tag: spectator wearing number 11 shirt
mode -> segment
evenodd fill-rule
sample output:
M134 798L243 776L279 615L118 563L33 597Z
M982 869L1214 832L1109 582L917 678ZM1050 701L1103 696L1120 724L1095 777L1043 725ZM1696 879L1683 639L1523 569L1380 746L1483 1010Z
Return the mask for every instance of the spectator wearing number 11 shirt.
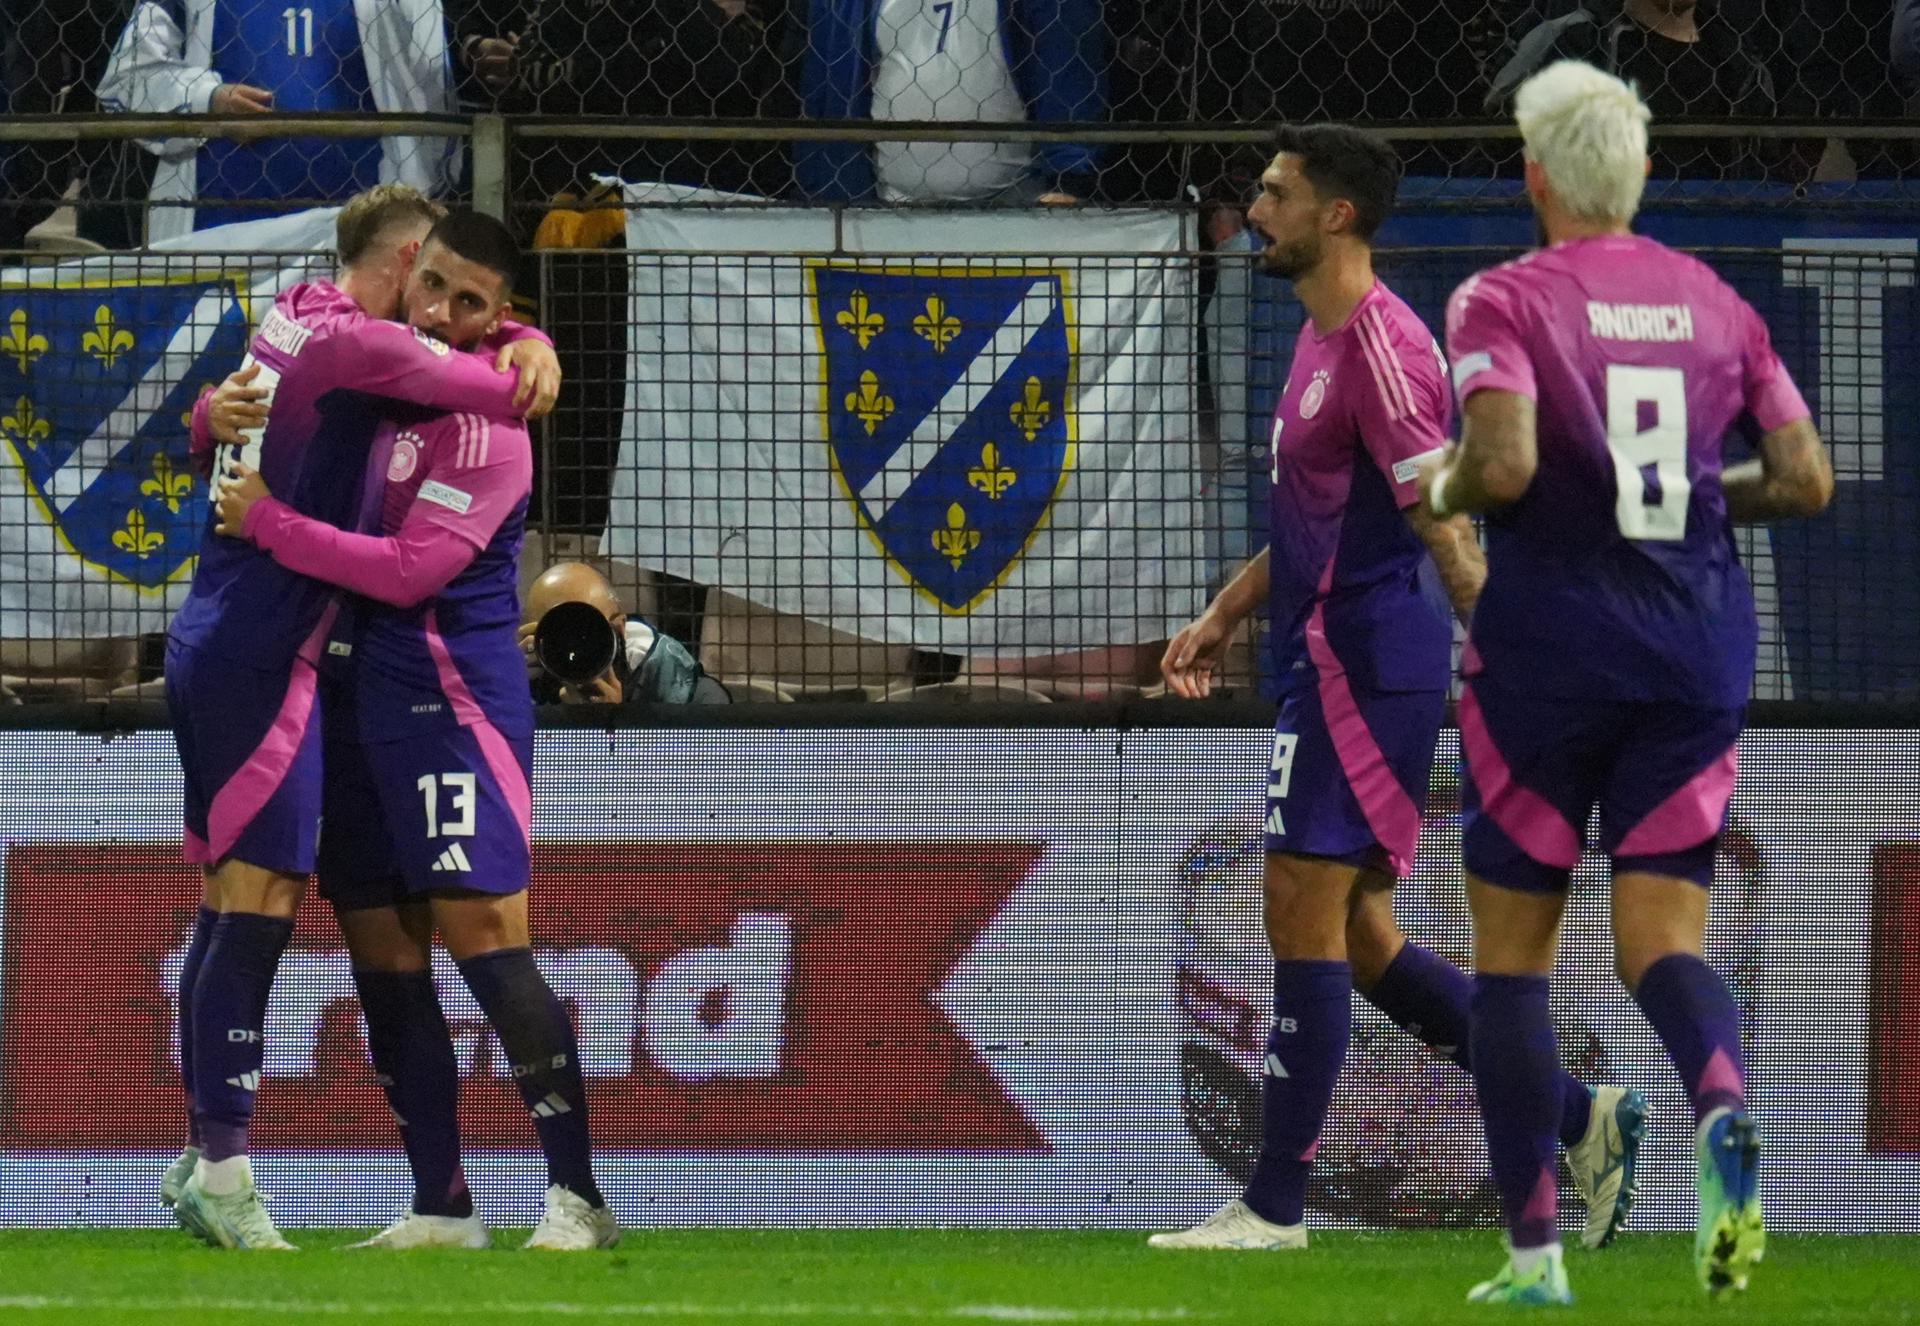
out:
M284 6L269 0L141 0L121 34L98 90L107 109L139 113L251 116L281 111L446 113L454 108L440 0L305 0ZM452 140L436 138L258 138L234 137L147 139L142 145L159 159L151 192L147 239L151 243L193 231L343 201L378 183L404 183L431 197L449 193L459 169Z

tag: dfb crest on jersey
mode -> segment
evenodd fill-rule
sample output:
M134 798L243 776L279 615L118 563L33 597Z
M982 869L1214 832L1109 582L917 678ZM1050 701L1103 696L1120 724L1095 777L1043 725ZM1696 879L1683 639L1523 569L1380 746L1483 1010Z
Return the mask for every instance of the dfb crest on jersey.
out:
M188 460L190 412L201 387L217 381L243 356L249 328L237 281L229 276L178 281L152 276L61 284L0 286L0 438L40 510L71 554L110 577L148 590L166 584L196 555L206 520L206 487L193 473Z
M824 430L834 468L862 522L896 570L948 613L966 613L986 598L1013 568L1046 518L1074 462L1073 329L1066 272L1042 268L982 270L869 263L849 266L823 263L811 268L814 319L824 354Z

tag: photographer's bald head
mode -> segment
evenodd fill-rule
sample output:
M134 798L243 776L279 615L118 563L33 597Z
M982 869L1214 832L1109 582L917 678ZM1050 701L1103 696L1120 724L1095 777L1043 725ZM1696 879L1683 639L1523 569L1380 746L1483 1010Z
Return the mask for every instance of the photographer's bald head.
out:
M588 606L609 624L610 653L623 664L626 612L611 582L593 566L580 562L561 562L548 567L527 590L518 637L528 659L529 678L539 699L569 703L620 704L624 693L624 670L610 661L604 671L583 681L555 672L555 659L542 660L540 626L556 608L575 604ZM547 640L554 635L550 627Z

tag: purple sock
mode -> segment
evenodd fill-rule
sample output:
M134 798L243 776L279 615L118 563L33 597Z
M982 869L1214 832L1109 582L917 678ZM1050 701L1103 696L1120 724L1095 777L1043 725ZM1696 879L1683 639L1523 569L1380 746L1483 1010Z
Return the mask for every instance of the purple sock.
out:
M1408 941L1365 997L1394 1023L1468 1072L1473 1071L1469 1049L1469 1011L1473 988L1471 979L1451 962ZM1558 1081L1562 1104L1557 1134L1562 1144L1570 1146L1583 1139L1589 1125L1592 1096L1586 1088L1563 1070Z
M1722 979L1701 959L1689 954L1672 954L1652 964L1643 975L1633 996L1665 1047L1693 1103L1697 1121L1720 1107L1744 1109L1744 1078L1740 1047L1739 1009Z
M1535 1248L1557 1242L1557 1158L1555 1146L1555 1118L1560 1102L1556 1086L1559 1063L1549 1008L1549 980L1546 976L1476 975L1470 1011L1473 1070L1493 1175L1502 1200L1513 1248Z
M415 1188L413 1211L425 1215L464 1217L472 1215L473 1203L461 1166L458 1121L458 1069L449 1033L430 971L355 970L354 977L364 1013L370 1060L398 1123Z
M1243 1200L1262 1218L1279 1225L1296 1225L1303 1221L1306 1184L1335 1086L1348 1049L1351 1021L1351 971L1345 961L1292 960L1275 962L1274 1025L1268 1041L1264 1075L1261 1150Z
M547 984L529 948L519 947L486 953L458 963L460 972L493 1028L509 1060L519 1091L532 1116L549 1167L549 1183L567 1188L596 1206L605 1205L592 1171L586 1100L574 1029L564 1005Z
M193 1071L192 1009L194 988L198 979L218 913L202 904L198 909L191 938L180 969L177 994L177 1034L181 1074L187 1119L186 1146L199 1147L202 1141L195 1103Z
M291 920L235 911L221 914L215 923L192 995L194 1098L201 1125L204 1159L218 1161L245 1154L263 1058L263 1031L267 1002L275 971L294 927Z

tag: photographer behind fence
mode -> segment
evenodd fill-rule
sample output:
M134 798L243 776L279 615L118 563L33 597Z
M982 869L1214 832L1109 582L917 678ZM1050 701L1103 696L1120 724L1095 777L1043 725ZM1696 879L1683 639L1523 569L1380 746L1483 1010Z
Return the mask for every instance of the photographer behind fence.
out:
M526 592L519 638L528 658L528 673L538 703L626 705L667 704L726 704L732 699L724 686L706 674L686 647L639 618L629 618L609 580L587 563L563 562L548 568Z

